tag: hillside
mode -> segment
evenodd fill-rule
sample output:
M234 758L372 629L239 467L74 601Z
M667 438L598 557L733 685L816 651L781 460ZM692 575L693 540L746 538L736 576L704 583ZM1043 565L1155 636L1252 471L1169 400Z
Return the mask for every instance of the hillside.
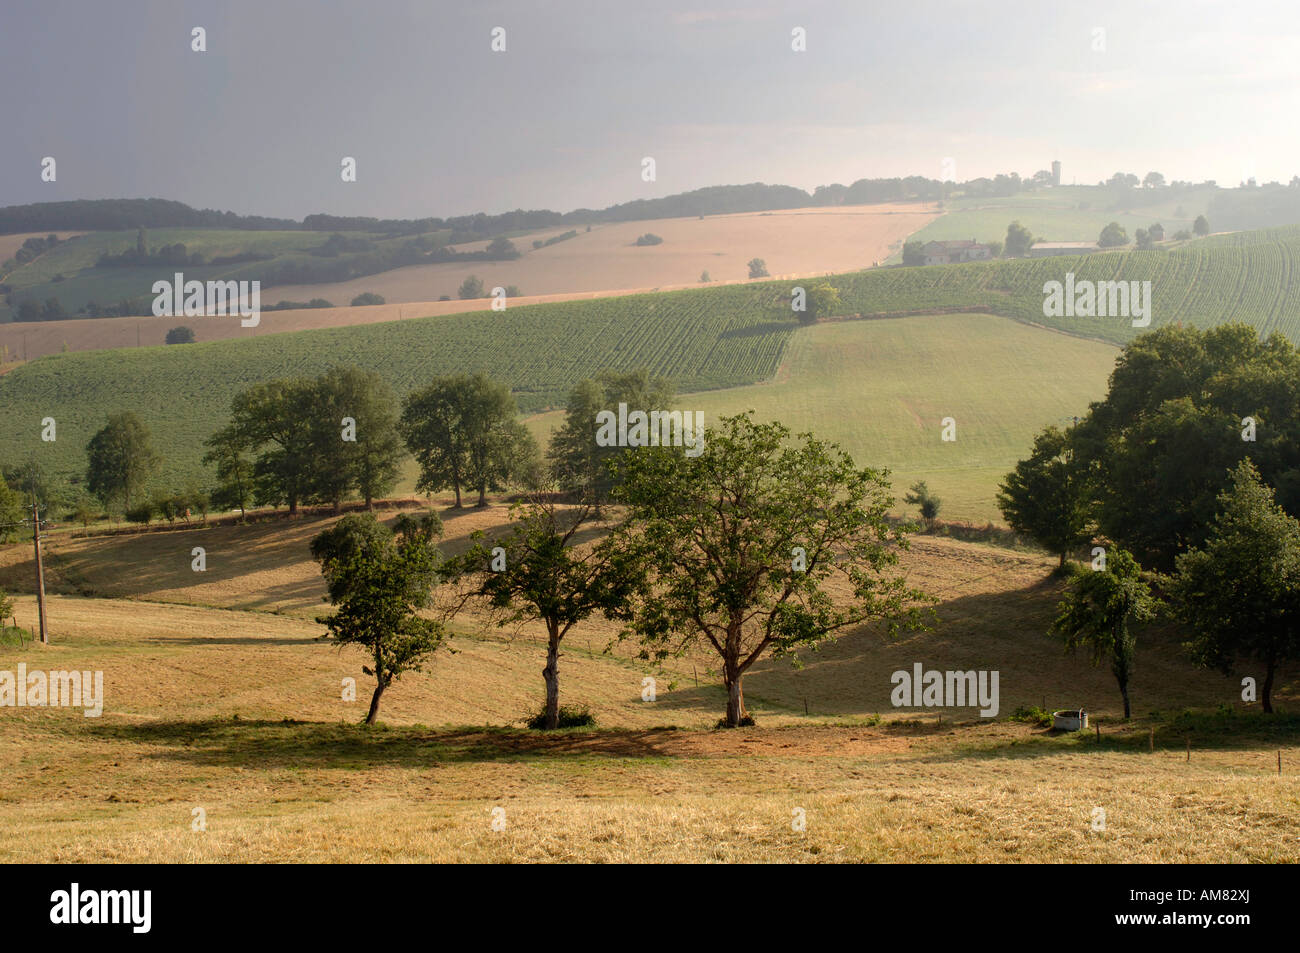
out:
M503 256L488 252L485 247L454 247L455 234L448 229L396 236L378 232L330 232L318 231L161 228L145 232L146 258L138 259L136 231L102 231L76 236L39 255L34 261L14 265L1 275L8 304L0 307L0 321L15 320L29 323L22 313L23 303L42 305L54 298L65 316L116 317L151 314L153 282L183 272L188 280L261 281L263 308L291 298L276 289L291 282L337 281L377 274L400 266L432 261L462 262L495 260ZM303 301L322 296L308 292ZM334 304L349 304L349 298Z
M84 466L83 449L108 412L133 409L153 429L155 446L165 460L164 483L198 475L203 441L225 420L233 394L252 383L276 377L315 374L341 363L380 370L400 395L440 374L480 369L514 386L525 412L562 404L572 383L608 367L646 367L677 380L684 391L733 386L772 376L794 325L766 304L774 289L765 285L737 285L717 289L513 307L504 312L485 312L177 346L60 354L39 359L0 376L0 459L14 460L35 452L56 472L79 472ZM58 440L45 444L27 423L53 415L58 422Z
M313 697L305 687L323 676L327 685L354 671L361 653L312 642L325 631L316 621L326 592L308 544L336 518L311 514L300 519L80 538L59 531L47 538L47 590L57 599L50 613L53 647L84 640L84 651L98 653L120 689L116 711L143 713L153 702L143 690L148 677L127 672L113 647L141 639L173 658L179 674L166 692L195 700L191 716L278 717L298 693L297 716L327 719L338 705L327 693ZM780 659L764 659L746 678L746 702L765 724L804 724L803 699L816 720L915 713L892 711L888 673L917 661L941 656L948 667L1001 669L1001 720L1020 706L1081 704L1106 718L1123 714L1110 671L1093 667L1087 656L1070 657L1046 633L1063 589L1049 556L918 535L901 562L909 582L939 598L933 631L904 634L891 641L874 626L859 626L804 657L802 669ZM541 683L532 660L544 647L544 630L535 624L499 629L471 611L455 621L465 655L439 661L430 676L409 678L384 699L394 724L510 724L532 703ZM632 727L667 723L709 727L724 703L722 686L704 672L711 659L702 653L668 661L663 701L651 710L639 700L639 680L654 668L635 658L635 645L618 643L607 656L601 652L618 631L618 625L598 618L575 627L565 654L579 662L564 691L601 708L605 725ZM1231 692L1236 679L1190 666L1174 633L1148 626L1133 687L1138 712L1210 705ZM181 656L241 643L268 663L260 681L269 691L237 694L214 685L202 689ZM439 502L446 529L441 548L451 554L462 552L476 530L498 533L508 520L508 507L454 511ZM0 546L0 588L29 592L33 562L27 546ZM196 575L189 566L192 546L206 548L208 570ZM20 625L32 623L35 603L24 597L17 612ZM1300 689L1289 669L1278 690L1285 700ZM310 671L280 670L296 657L311 658ZM478 694L470 687L486 683L498 687ZM604 681L600 688L587 686L588 675Z
M939 214L931 207L917 204L793 210L594 225L588 230L551 228L533 232L508 232L520 256L488 261L485 241L460 241L450 229L395 237L375 232L347 232L346 241L367 241L370 251L320 255L334 233L318 231L250 231L211 229L151 229L145 238L151 250L182 243L189 254L200 254L208 264L177 266L146 265L95 267L100 255L135 248L135 232L97 232L61 245L1 277L16 306L0 307L0 341L37 324L56 325L49 321L5 324L20 302L56 299L70 316L92 303L116 308L124 299L133 303L129 322L110 316L90 337L121 333L125 324L149 323L153 281L181 272L196 280L262 280L262 307L285 301L323 299L343 309L360 293L378 293L390 303L431 302L445 296L456 300L462 282L472 274L483 280L486 288L515 286L528 296L699 286L703 271L717 282L747 280L749 259L764 258L772 275L805 275L862 268L885 259L912 232ZM222 329L223 321L192 318L189 323L210 324L220 337L245 336L240 328ZM650 230L665 240L660 246L636 246L636 238ZM346 321L322 308L318 326L336 326ZM59 335L75 350L82 349L78 333L68 328ZM482 303L460 301L456 310L474 310ZM29 350L30 357L58 351ZM237 257L261 259L211 263ZM571 237L545 245L548 240L573 233ZM268 281L269 276L288 276L288 280Z
M678 405L704 412L706 421L752 409L760 420L778 420L796 432L809 431L839 443L861 464L889 468L896 497L900 500L911 483L922 479L943 501L942 518L975 523L1003 522L995 501L997 487L1042 428L1085 413L1090 401L1102 398L1118 351L1111 345L1075 338L991 315L956 314L818 324L795 331L780 370L773 381L682 396ZM528 421L536 436L543 441L562 423L563 413L553 412ZM957 441L940 440L941 421L950 415L958 422Z
M455 297L460 284L470 273L481 277L487 287L515 285L526 294L542 294L699 286L702 272L707 271L713 281L747 280L749 259L762 258L773 276L802 276L866 268L887 258L909 234L939 215L932 205L904 204L818 208L597 225L569 240L534 250L528 240L517 241L523 257L514 261L416 265L337 284L284 286L275 295L299 301L318 295L340 304L365 290L373 290L391 301L425 301L444 295ZM665 239L659 246L636 246L636 238L648 231Z
M0 858L11 861L411 861L446 860L923 861L1295 861L1295 716L1260 717L1234 704L1236 680L1189 667L1173 633L1144 629L1134 682L1135 722L1120 722L1113 678L1042 634L1061 592L1048 558L921 537L904 560L909 578L939 596L937 628L890 641L870 628L849 633L792 668L787 661L765 660L746 678L746 699L759 727L710 732L724 699L702 656L674 659L664 671L650 669L624 644L603 652L611 627L586 624L569 635L562 655L563 700L592 707L600 729L538 733L516 727L540 702L542 645L535 630L498 630L466 618L426 672L407 674L384 695L383 724L367 730L355 724L368 689L361 653L318 641L320 580L306 553L306 540L329 521L306 520L83 540L52 536L51 645L0 644L0 668L84 668L104 672L104 714L87 719L77 710L16 708L0 724ZM894 709L890 673L917 663L1001 671L998 718L978 719L970 709ZM1103 733L1059 736L1009 718L1017 707L1083 705ZM448 521L448 549L502 517L500 507ZM0 547L0 581L30 574L27 547ZM208 548L210 577L197 585L186 563L194 544ZM1098 804L1109 813L1104 837L1089 831L1090 812ZM1293 704L1298 673L1286 671L1277 694ZM63 593L97 585L120 598L87 598ZM32 624L35 599L21 596L17 621ZM342 701L340 685L355 677L361 702ZM806 834L789 829L794 807L807 812ZM656 701L640 700L644 677L657 677ZM202 836L190 830L195 806L207 816ZM498 806L509 822L504 832L488 826Z
M1036 236L1048 241L1096 241L1103 227L1116 220L1133 236L1136 230L1160 222L1169 236L1182 229L1191 230L1196 216L1206 213L1216 196L1235 194L1206 187L1172 190L1112 189L1095 186L1065 186L1003 197L952 198L944 203L944 214L909 237L909 241L972 239L983 241L1004 241L1009 223L1017 220ZM1261 219L1256 225L1223 225L1211 217L1214 227L1257 228L1276 223ZM1300 214L1289 221L1300 221Z
M1125 317L1044 317L1044 284L1049 281L1063 282L1068 272L1078 281L1152 281L1153 312L1150 327L1179 322L1205 328L1233 320L1250 324L1264 333L1278 331L1300 341L1300 284L1291 280L1292 272L1300 272L1300 225L1283 228L1220 235L1151 251L1119 250L1079 256L978 262L961 265L882 269L835 277L846 309L868 314L949 309L978 309L1122 345L1139 333Z
M171 347L51 355L0 375L0 459L15 460L36 451L55 472L80 472L84 445L109 411L132 408L146 420L167 463L162 479L174 482L197 476L202 441L224 421L232 394L250 383L287 375L319 373L332 365L351 363L381 371L401 394L436 374L481 369L513 386L525 413L561 405L571 384L604 368L646 368L675 380L680 393L757 383L774 375L796 326L787 309L791 282L772 281L653 294L512 307L505 312L482 312ZM876 269L834 276L846 313L871 314L959 309L997 314L1118 344L1138 333L1125 318L1044 318L1042 286L1073 271L1081 278L1153 281L1154 326L1179 321L1206 327L1227 320L1246 321L1261 329L1300 334L1300 286L1288 281L1300 247L1300 227L1214 237L1168 251L1114 252L1089 256L917 268ZM48 415L59 421L59 441L44 445L39 439L39 421Z

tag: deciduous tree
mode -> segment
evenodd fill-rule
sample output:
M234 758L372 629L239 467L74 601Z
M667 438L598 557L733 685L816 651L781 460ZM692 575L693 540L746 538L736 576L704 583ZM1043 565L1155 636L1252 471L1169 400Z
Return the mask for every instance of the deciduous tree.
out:
M1117 680L1123 701L1125 720L1131 717L1129 686L1136 653L1136 636L1129 625L1151 619L1158 604L1140 575L1140 568L1130 553L1113 546L1106 554L1105 569L1099 571L1088 568L1077 568L1052 626L1053 632L1063 637L1068 651L1074 651L1081 646L1090 649L1095 666L1107 661Z
M792 441L789 430L778 423L757 423L747 415L726 418L708 434L704 451L693 459L674 447L643 447L618 459L622 480L617 496L629 506L629 521L616 531L620 546L646 559L652 578L634 604L630 631L640 637L645 657L660 658L699 643L717 653L728 697L725 725L735 728L746 716L742 683L747 670L765 654L793 656L849 627L881 619L892 632L901 621L919 624L923 595L891 571L906 540L886 519L894 500L883 472L857 468L847 454L807 433ZM832 598L827 586L834 575L848 583L848 592Z
M87 446L88 467L87 472L87 488L106 504L120 495L127 510L131 508L133 495L138 497L145 483L158 470L159 460L152 449L149 430L134 413L129 411L109 416L106 425L93 436Z
M1038 435L1029 457L1019 462L998 488L997 503L1009 526L1018 533L1031 537L1040 545L1059 556L1059 566L1064 569L1069 552L1087 540L1087 508L1080 479L1071 464L1068 434L1052 425Z
M1264 712L1272 713L1272 696L1278 665L1300 657L1300 525L1274 502L1272 490L1262 483L1257 469L1246 459L1233 470L1230 486L1219 496L1220 509L1205 545L1179 555L1171 594L1180 615L1194 632L1188 646L1200 663L1229 673L1238 658L1250 658L1264 665L1265 677L1259 694Z
M610 537L595 543L582 538L593 508L584 502L567 508L556 505L552 496L538 494L527 502L512 506L512 525L506 534L488 540L481 532L475 534L475 546L453 563L458 574L475 584L469 595L487 603L501 626L535 620L544 624L547 634L547 660L543 672L546 691L544 727L552 729L559 727L559 665L561 642L574 626L598 612L612 619L630 619L629 600L643 582L643 572L633 554L616 546Z
M320 564L331 603L338 608L334 615L318 617L339 645L360 645L373 661L362 670L377 681L365 723L375 723L384 691L405 672L420 671L443 642L446 634L443 622L420 614L432 603L432 590L439 578L440 554L433 543L441 533L441 524L433 513L419 520L406 516L399 520L396 535L371 515L348 515L312 540L311 553Z
M578 493L580 499L593 505L593 518L600 519L615 479L607 463L628 448L599 446L596 442L597 414L603 411L617 412L619 403L625 403L630 411L668 410L674 396L672 381L652 376L646 368L628 372L603 371L594 378L580 381L569 395L564 425L554 434L550 445L549 458L552 476L563 490Z

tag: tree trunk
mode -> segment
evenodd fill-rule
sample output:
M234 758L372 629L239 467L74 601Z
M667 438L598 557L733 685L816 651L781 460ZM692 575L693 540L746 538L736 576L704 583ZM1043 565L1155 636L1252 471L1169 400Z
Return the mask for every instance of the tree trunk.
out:
M365 497L365 505L367 511L373 511L374 508L373 503L373 497L370 491L367 491Z
M486 488L486 484L480 484L478 491L479 494L476 506L479 508L485 508L487 505Z
M1266 673L1266 677L1262 686L1261 697L1263 712L1267 714L1272 714L1273 710L1271 702L1271 696L1274 680L1276 664L1274 660L1269 660L1267 664Z
M743 697L743 675L737 674L733 677L729 676L726 681L728 696L726 723L728 728L739 727L741 720L746 716Z
M372 725L376 722L380 704L381 697L387 686L387 681L379 680L372 698L365 724Z
M1059 559L1058 568L1064 570L1066 563L1066 554L1064 551L1059 554Z
M1131 716L1130 700L1128 690L1128 683L1126 678L1118 682L1123 700L1124 712L1124 719L1129 720Z
M559 728L559 695L558 656L560 636L554 626L548 626L550 630L548 643L547 662L543 672L546 688L545 728L553 730Z
M455 504L455 509L462 509L461 488L459 482L454 482Z
M288 512L291 517L297 513L297 500L295 496L288 499Z

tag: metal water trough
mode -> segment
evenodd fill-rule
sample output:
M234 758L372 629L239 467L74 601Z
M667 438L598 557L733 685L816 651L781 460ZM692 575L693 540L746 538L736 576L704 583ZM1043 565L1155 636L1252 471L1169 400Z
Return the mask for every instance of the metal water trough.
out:
M1063 731L1082 731L1088 729L1088 713L1082 709L1077 710L1062 710L1053 712L1053 729Z

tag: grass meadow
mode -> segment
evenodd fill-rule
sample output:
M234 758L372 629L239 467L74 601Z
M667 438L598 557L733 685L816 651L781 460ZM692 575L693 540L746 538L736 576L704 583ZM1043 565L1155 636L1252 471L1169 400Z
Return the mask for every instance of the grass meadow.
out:
M541 703L544 643L534 627L500 629L473 615L456 619L452 653L440 652L425 672L405 675L385 694L379 727L359 727L370 692L360 653L320 641L321 584L306 543L333 518L311 515L299 520L79 538L59 530L49 540L50 646L0 644L0 669L102 670L106 697L99 719L68 709L7 709L0 723L0 861L646 861L1300 862L1300 720L1284 713L1267 720L1238 702L1236 679L1190 667L1173 633L1151 625L1140 633L1133 722L1124 725L1113 678L1044 634L1061 592L1050 557L922 536L903 560L909 580L939 597L935 628L890 639L872 626L850 632L801 661L765 660L746 679L746 699L758 727L715 732L726 699L707 655L694 652L654 669L606 622L581 625L563 643L561 701L591 707L599 726L542 735L519 725ZM1000 668L1000 711L983 720L970 709L895 709L889 675L918 661L932 668ZM1102 735L1061 735L1010 718L1020 706L1088 707ZM448 552L464 547L469 532L502 526L508 510L445 512ZM0 548L0 585L13 586L32 571L27 546ZM1287 669L1277 692L1282 713L1300 698L1300 672ZM207 548L209 569L200 582L188 567L191 546ZM16 617L25 628L35 625L34 598L21 596ZM355 677L358 701L343 701L341 684ZM641 700L646 677L658 680L655 701ZM1097 807L1106 811L1106 830L1092 830ZM791 828L801 808L807 829Z
M795 332L775 379L758 384L679 396L677 407L705 412L706 425L723 415L753 410L759 419L780 421L796 432L809 431L840 444L860 465L887 469L899 499L915 480L923 480L944 500L941 518L973 523L1002 522L995 501L996 487L1030 446L1037 431L1085 413L1090 401L1102 398L1118 351L1113 345L1076 338L995 316L965 313L818 324ZM563 421L563 414L554 412L529 419L535 437L544 442ZM957 440L941 440L941 422L950 415L957 423Z

